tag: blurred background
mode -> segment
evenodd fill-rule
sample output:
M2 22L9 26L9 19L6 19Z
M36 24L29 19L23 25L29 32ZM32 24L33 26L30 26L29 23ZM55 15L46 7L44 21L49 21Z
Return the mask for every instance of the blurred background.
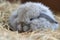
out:
M60 13L60 0L6 0L12 3L14 2L21 1L19 2L24 3L29 1L36 2L40 2L44 4L49 7L50 7L50 9L54 12L56 12L54 13L58 15L59 13L60 15L59 11Z
M58 30L55 31L52 31L52 30L46 30L42 32L42 31L36 31L36 32L33 32L32 33L30 32L28 33L28 32L25 32L25 33L18 33L17 31L16 32L10 31L8 27L10 26L8 25L8 18L9 18L9 16L10 16L11 12L12 12L18 8L18 6L20 6L20 4L22 4L29 1L32 1L32 2L40 2L46 5L46 6L50 7L51 10L56 14L55 17L59 23L60 24L60 0L0 0L0 40L60 40L60 25L59 26ZM7 27L7 29L5 27ZM8 30L7 30L8 29Z

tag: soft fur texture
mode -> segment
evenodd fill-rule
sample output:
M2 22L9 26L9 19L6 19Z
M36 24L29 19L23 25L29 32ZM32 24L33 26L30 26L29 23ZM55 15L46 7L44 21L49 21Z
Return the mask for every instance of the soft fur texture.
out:
M49 22L47 19L43 18L38 18L40 19L36 19L32 20L31 27L32 30L37 30L35 29L42 30L49 29L55 31L53 30L57 30L58 26L58 24Z
M46 6L40 3L28 2L24 4L23 4L18 7L19 8L15 10L12 14L9 19L10 28L14 31L18 30L19 31L29 31L31 28L32 32L33 30L42 29L47 29L56 30L58 27L58 23L54 23L56 22L56 19L55 19L53 14L51 10ZM40 14L47 15L48 19L44 18L45 17L40 17ZM39 17L38 18L38 16L39 16ZM53 22L50 22L51 21Z

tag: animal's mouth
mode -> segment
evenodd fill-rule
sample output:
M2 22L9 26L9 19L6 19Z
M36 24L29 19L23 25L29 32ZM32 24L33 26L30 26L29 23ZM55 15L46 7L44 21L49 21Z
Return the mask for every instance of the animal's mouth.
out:
M28 24L24 22L20 22L19 24L21 25L21 30L22 28L21 32L20 30L17 31L21 33L24 32L26 32L24 30L24 26L27 26L28 28L26 31L29 31L30 29L30 24Z

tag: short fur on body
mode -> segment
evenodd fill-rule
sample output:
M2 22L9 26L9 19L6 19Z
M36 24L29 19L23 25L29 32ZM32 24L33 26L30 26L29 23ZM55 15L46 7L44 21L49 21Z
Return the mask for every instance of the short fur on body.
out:
M42 29L42 28L45 29L49 29L49 28L53 30L56 30L58 27L58 22L56 22L56 18L55 20L54 15L50 9L46 6L41 3L27 2L27 3L20 5L12 14L9 19L9 24L11 25L10 28L14 31L18 31L16 30L21 31L29 31L31 28L32 32L33 30ZM42 24L41 25L41 23L42 23ZM43 26L44 26L44 27L43 28Z

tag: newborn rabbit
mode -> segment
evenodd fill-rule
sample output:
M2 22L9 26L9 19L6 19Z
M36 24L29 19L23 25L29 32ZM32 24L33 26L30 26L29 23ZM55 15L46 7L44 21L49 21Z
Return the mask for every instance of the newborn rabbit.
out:
M37 29L41 29L44 28L42 29L48 28L46 29L51 28L53 30L57 29L59 27L55 25L59 23L55 21L57 20L55 19L53 14L51 10L47 7L44 5L40 3L28 2L27 3L20 5L12 14L9 18L9 21L10 29L14 31L25 32L26 31L30 31L31 28L32 31ZM44 26L44 27L43 28L43 26ZM51 26L51 27L50 28L50 26Z

